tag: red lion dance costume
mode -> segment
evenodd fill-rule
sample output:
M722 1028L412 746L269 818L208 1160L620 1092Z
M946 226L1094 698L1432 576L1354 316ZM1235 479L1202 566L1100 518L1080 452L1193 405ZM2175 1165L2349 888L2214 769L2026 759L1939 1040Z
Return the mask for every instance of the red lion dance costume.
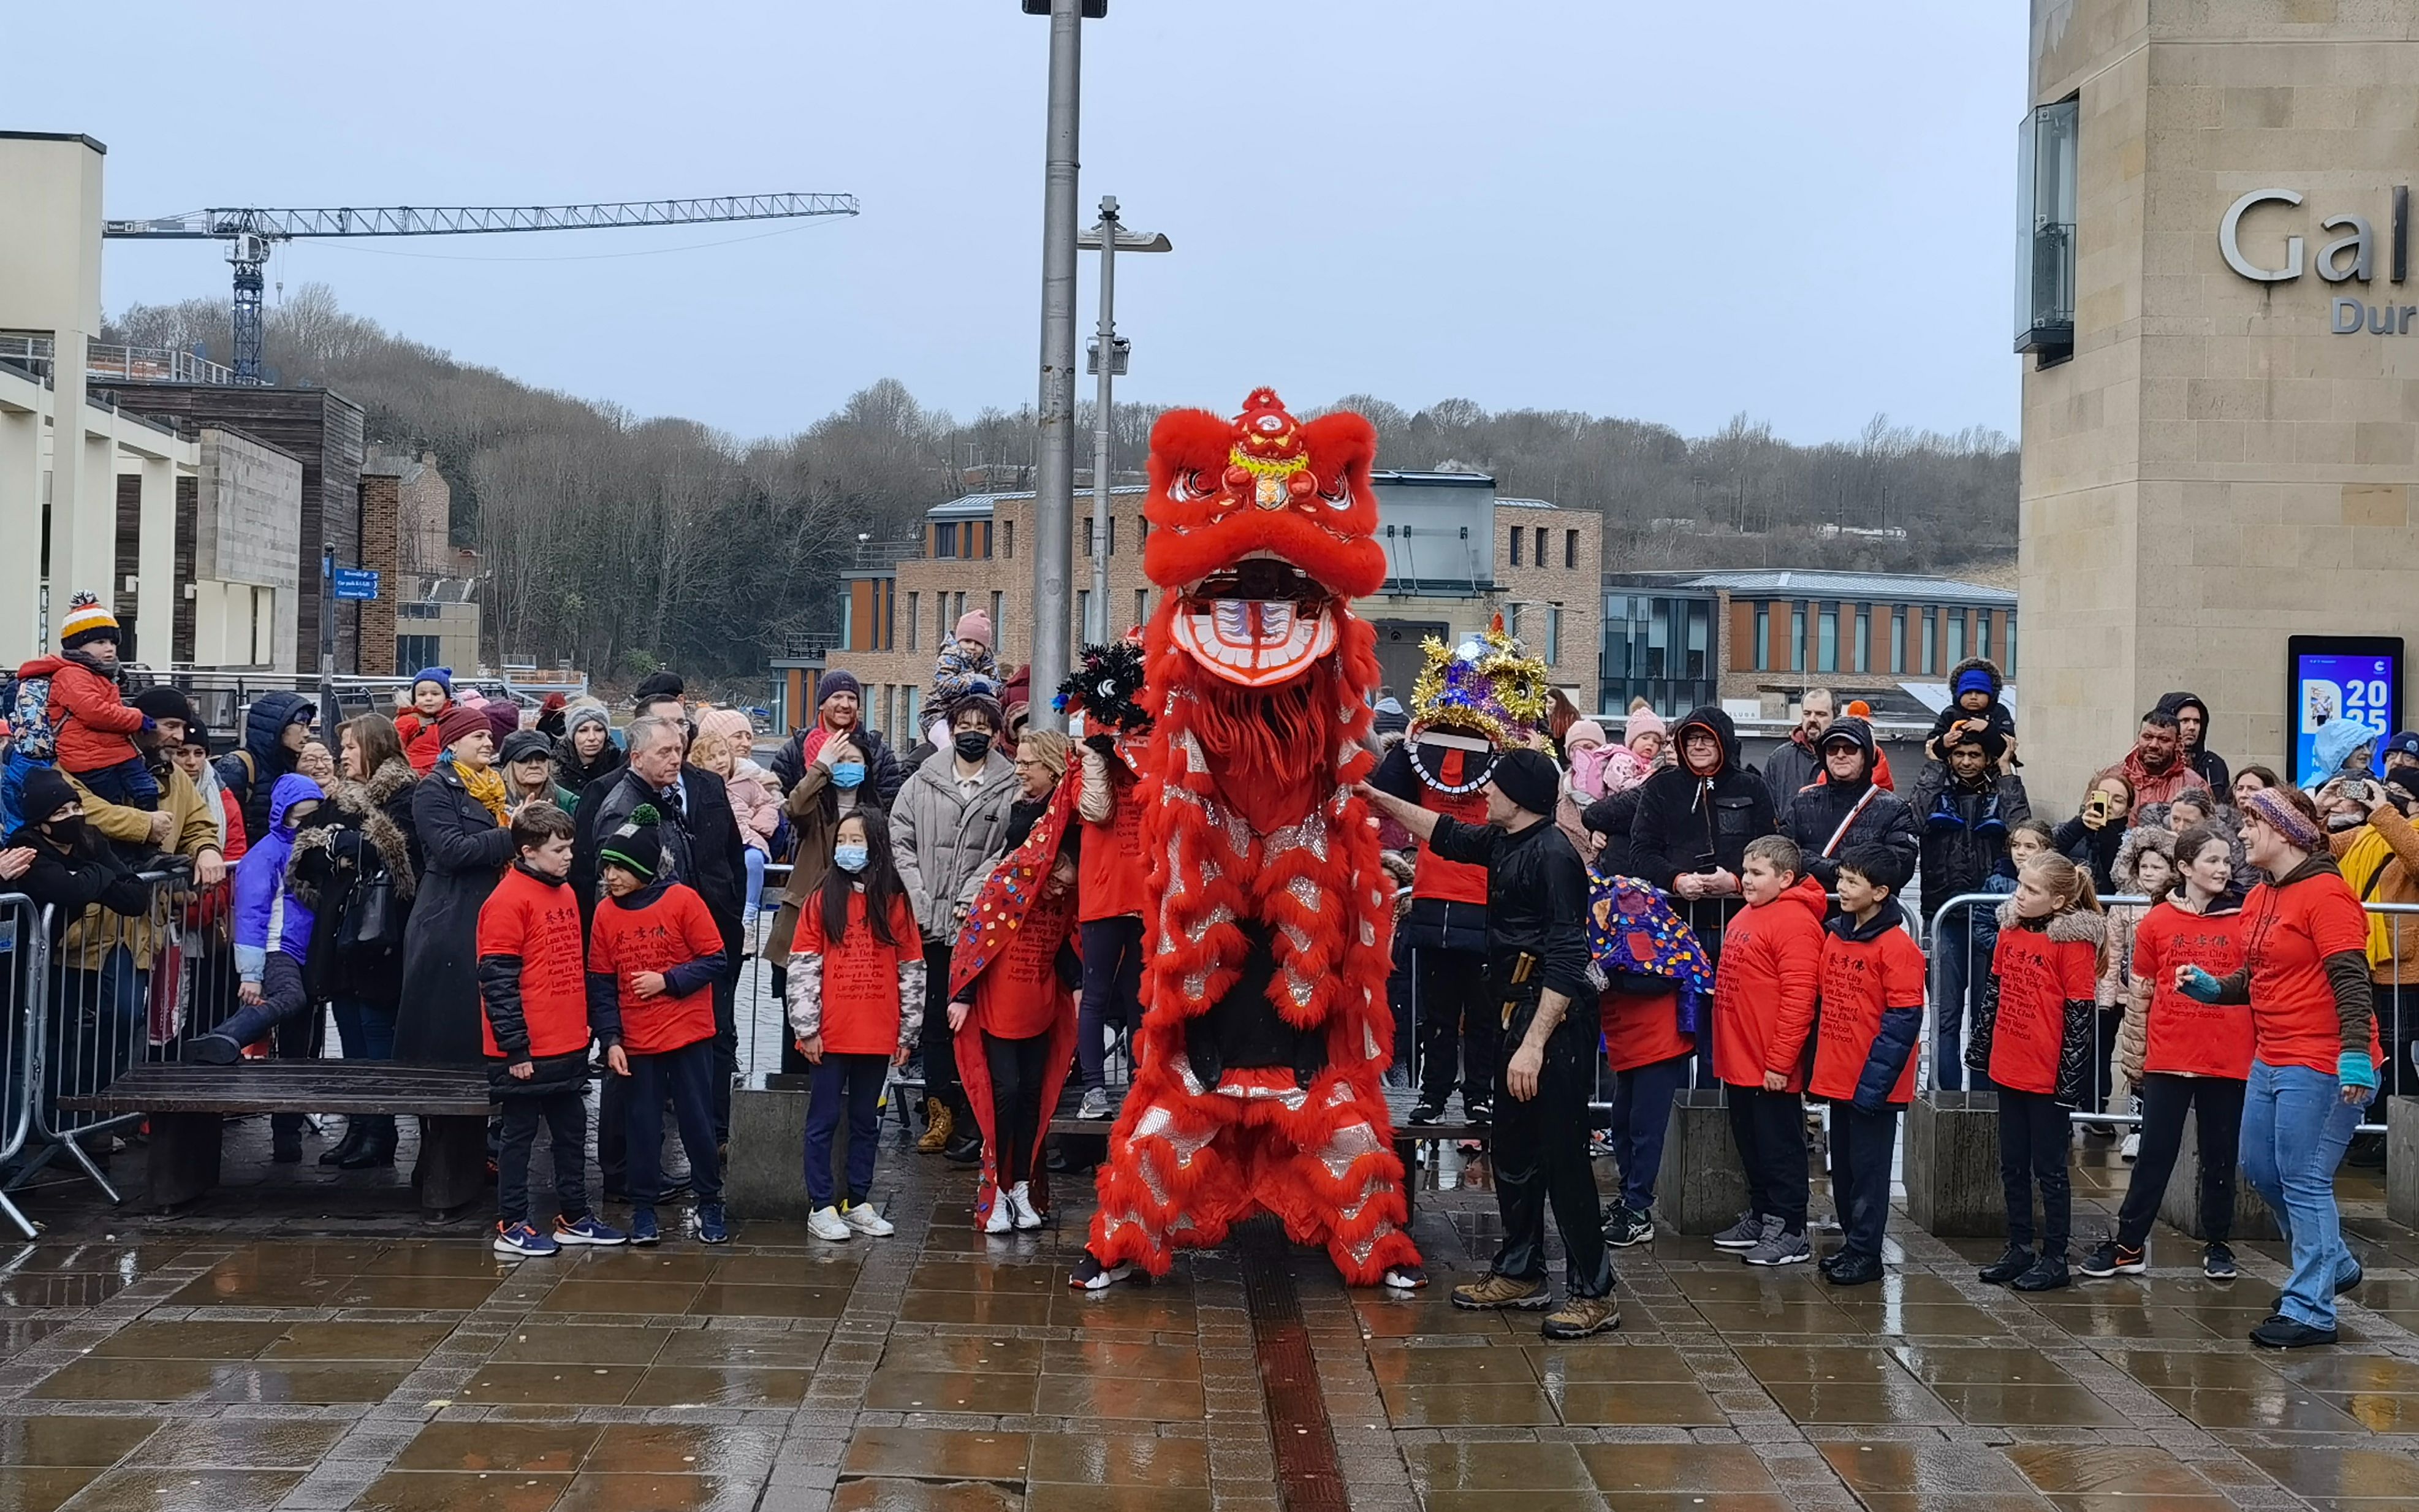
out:
M1137 787L1148 868L1138 1069L1097 1179L1099 1205L1078 1286L1098 1287L1140 1268L1163 1274L1177 1247L1216 1245L1235 1222L1264 1210L1277 1214L1294 1242L1324 1243L1348 1285L1422 1284L1381 1081L1394 1037L1386 994L1392 914L1374 824L1351 787L1374 764L1363 746L1379 675L1373 628L1348 612L1349 600L1378 591L1386 574L1370 473L1377 436L1364 418L1345 412L1298 424L1271 390L1258 389L1233 422L1195 409L1165 413L1152 431L1145 569L1164 594L1147 634L1147 705L1156 717Z

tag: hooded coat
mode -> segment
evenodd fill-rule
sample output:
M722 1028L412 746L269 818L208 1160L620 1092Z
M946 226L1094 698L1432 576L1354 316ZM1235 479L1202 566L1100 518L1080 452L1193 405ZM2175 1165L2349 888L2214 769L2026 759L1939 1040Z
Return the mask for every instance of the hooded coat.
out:
M316 818L319 821L297 833L289 871L295 890L322 920L305 962L304 981L316 996L347 996L392 1008L399 1001L403 958L402 947L347 946L341 942L346 917L362 884L382 872L392 879L393 900L406 919L419 882L420 857L411 832L410 802L417 779L407 760L389 759L365 783L343 782Z
M289 813L297 804L324 802L324 795L314 780L292 772L279 779L271 793L269 827L236 868L233 919L235 957L239 974L247 980L259 980L269 954L282 950L299 965L307 958L315 922L311 908L288 887L287 865L294 848L296 829Z
M2311 769L2303 775L2301 786L2313 791L2345 771L2351 755L2364 745L2375 746L2383 738L2352 719L2337 719L2320 728L2313 738ZM2355 775L2366 775L2365 769L2355 769Z
M2214 795L2230 794L2231 774L2228 763L2208 747L2207 742L2211 724L2209 707L2197 695L2185 690L2163 694L2155 706L2160 711L2180 717L2184 708L2198 711L2202 728L2200 741L2185 748L2185 761L2208 784Z
M479 800L470 795L453 763L442 761L412 789L412 817L425 861L406 933L393 1059L399 1062L439 1065L484 1065L483 1023L477 974L478 914L516 854L510 833Z
M283 746L283 732L290 725L310 720L316 714L316 704L300 694L283 690L266 693L254 700L246 712L239 748L219 759L215 767L222 784L234 798L241 813L248 841L255 844L270 831L271 797L278 779L295 771L298 753Z
M1678 764L1654 773L1642 786L1630 837L1631 862L1638 875L1669 892L1682 873L1719 867L1735 875L1743 866L1745 845L1754 839L1778 832L1774 806L1764 781L1742 762L1741 746L1732 718L1718 707L1705 706L1689 713L1673 730L1673 745L1684 753ZM1693 726L1715 733L1721 755L1714 773L1702 778L1686 767L1685 740Z
M1864 757L1864 776L1852 782L1841 782L1828 777L1806 786L1794 796L1781 827L1802 850L1808 872L1827 889L1834 886L1841 858L1858 848L1878 843L1901 854L1911 870L1918 860L1921 835L1908 802L1874 782L1878 747L1866 720L1851 716L1836 719L1820 739L1824 748L1845 737L1853 738Z

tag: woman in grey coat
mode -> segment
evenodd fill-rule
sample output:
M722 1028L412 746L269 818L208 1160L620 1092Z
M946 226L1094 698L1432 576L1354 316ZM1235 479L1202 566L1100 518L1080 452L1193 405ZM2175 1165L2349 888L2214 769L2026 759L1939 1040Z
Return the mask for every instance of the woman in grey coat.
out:
M987 695L977 693L961 697L950 708L951 745L930 756L901 786L889 818L895 858L925 942L927 999L921 1046L928 1093L928 1130L918 1149L941 1149L961 1164L979 1158L980 1141L959 1083L947 1008L950 956L959 925L984 878L1006 852L1009 810L1020 791L1014 767L994 744L1003 721L998 704Z

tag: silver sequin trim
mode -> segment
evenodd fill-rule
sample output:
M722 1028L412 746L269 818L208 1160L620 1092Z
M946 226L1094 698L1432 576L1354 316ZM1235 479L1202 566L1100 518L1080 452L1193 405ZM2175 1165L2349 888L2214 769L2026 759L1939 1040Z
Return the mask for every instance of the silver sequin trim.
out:
M1308 877L1298 876L1287 882L1286 891L1306 911L1316 914L1323 907L1324 894L1314 880Z
M1170 1070L1176 1074L1188 1095L1198 1097L1204 1095L1204 1088L1190 1064L1188 1056L1179 1054L1170 1058Z
M1232 922L1235 917L1231 909L1223 903L1213 907L1208 915L1185 928L1185 933L1189 941L1195 945L1199 945L1210 930L1220 925Z
M1355 1094L1349 1082L1339 1078L1334 1082L1325 1102L1325 1106L1332 1108L1348 1104L1355 1102ZM1364 1026L1364 1038L1368 1031Z
M1281 932L1293 951L1306 954L1314 949L1314 943L1306 932L1289 922L1280 926Z
M1349 1125L1339 1131L1328 1148L1320 1152L1318 1158L1335 1179L1342 1180L1358 1158L1379 1151L1381 1148L1370 1125L1364 1121Z
M1308 1008L1315 994L1315 984L1287 967L1285 972L1288 995L1297 1008Z
M1380 1057L1381 1050L1372 1029L1364 1023L1364 1059L1373 1061Z

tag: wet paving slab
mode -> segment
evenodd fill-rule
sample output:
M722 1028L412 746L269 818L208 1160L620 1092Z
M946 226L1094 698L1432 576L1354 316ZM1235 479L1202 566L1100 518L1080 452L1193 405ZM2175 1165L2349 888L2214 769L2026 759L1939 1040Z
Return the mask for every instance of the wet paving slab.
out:
M1979 1283L1992 1241L1933 1239L1895 1222L1883 1284L1841 1291L1805 1267L1752 1272L1701 1239L1668 1233L1619 1254L1623 1328L1575 1345L1543 1341L1536 1314L1456 1311L1449 1288L1483 1272L1499 1229L1485 1186L1425 1194L1417 1231L1436 1284L1414 1298L1344 1290L1324 1259L1257 1226L1152 1286L1084 1296L1064 1286L1089 1211L1083 1181L1054 1227L997 1240L973 1230L962 1170L887 1147L876 1185L901 1232L890 1240L822 1245L793 1222L740 1222L732 1246L573 1252L543 1261L497 1258L476 1222L433 1227L275 1186L177 1221L53 1200L41 1241L0 1254L0 1512L195 1509L809 1512L939 1508L1240 1512L1865 1508L1872 1512L2218 1512L2218 1508L2419 1508L2419 1237L2386 1224L2375 1178L2346 1173L2347 1227L2369 1274L2344 1307L2344 1345L2281 1356L2247 1345L2284 1273L2280 1245L2241 1245L2244 1275L2229 1285L2201 1278L2193 1242L2160 1229L2152 1274L2024 1298ZM2096 1239L2123 1182L2079 1186L2077 1236Z

